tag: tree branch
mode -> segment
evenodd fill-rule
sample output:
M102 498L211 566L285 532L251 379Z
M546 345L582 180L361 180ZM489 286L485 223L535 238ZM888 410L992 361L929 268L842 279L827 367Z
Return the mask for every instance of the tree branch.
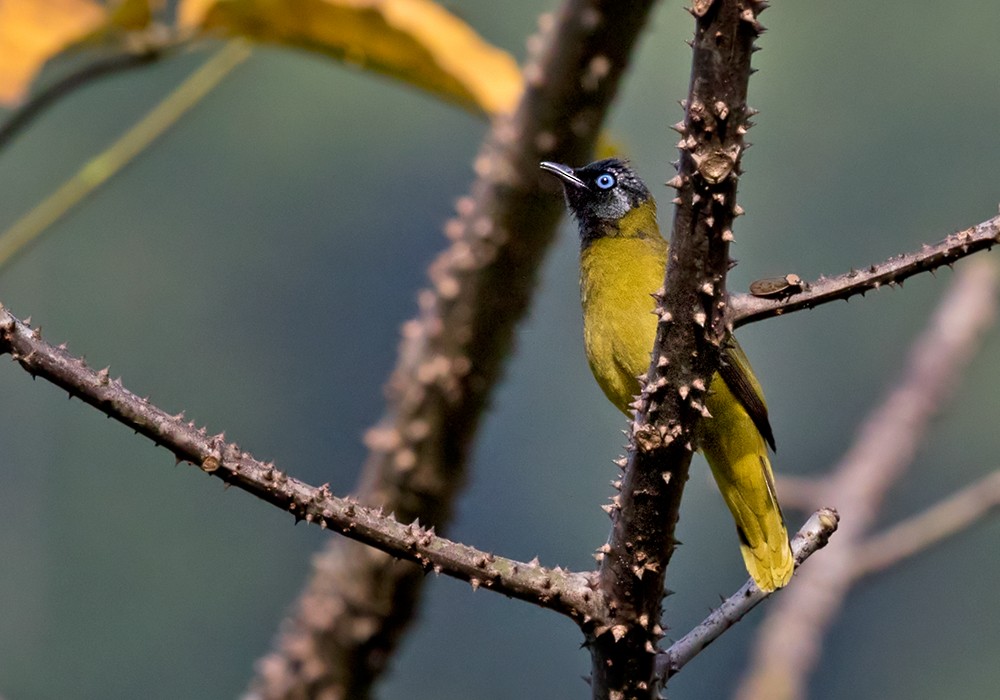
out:
M6 147L13 138L59 100L98 79L148 65L189 43L189 39L167 38L158 37L152 32L133 32L130 36L131 41L129 50L96 60L70 72L33 95L0 125L0 149Z
M204 472L291 513L296 519L314 523L379 549L391 556L417 563L423 570L446 574L465 581L566 614L581 624L593 617L603 619L608 616L591 575L541 567L536 560L524 564L436 536L433 527L425 528L418 522L405 524L379 510L360 505L356 500L334 497L326 485L315 487L287 475L270 463L260 462L221 435L211 435L180 415L171 415L124 388L120 379L112 379L107 368L97 372L61 347L54 347L42 340L41 335L0 305L0 354L8 354L33 376L45 379L171 451L177 459L198 465Z
M859 578L881 572L907 558L925 550L941 541L966 529L975 523L1000 509L1000 471L995 471L926 509L922 512L897 524L881 534L871 536L859 547L854 560L854 578Z
M196 105L232 71L250 56L250 47L242 40L229 40L165 98L106 149L92 158L68 180L8 227L0 232L0 267L8 264L16 255L20 254L69 210L92 193L146 149L189 110Z
M1000 215L981 223L953 234L934 245L924 245L919 252L901 254L861 271L856 270L831 278L822 277L817 281L804 285L803 290L781 298L762 298L744 294L733 294L729 303L729 320L734 327L803 309L807 309L836 300L845 300L852 296L885 286L901 285L904 280L923 272L931 272L944 265L950 265L964 257L983 250L987 250L1000 241Z
M825 556L800 572L798 583L778 598L762 625L749 672L743 680L737 697L741 700L789 700L806 697L806 681L820 656L821 638L840 609L855 578L855 558L889 488L903 475L925 433L928 420L937 413L956 387L960 373L971 358L981 336L994 319L997 290L997 271L988 261L977 261L962 267L928 325L910 351L901 382L863 424L855 442L824 482L822 502L834 505L843 517L836 544L828 549Z
M701 623L656 658L656 674L661 684L665 684L667 680L755 607L773 593L763 593L751 579ZM796 568L817 551L825 546L837 528L840 518L835 510L824 508L815 512L807 521L791 541Z
M620 490L611 503L612 531L600 566L600 586L617 618L611 627L596 626L587 631L592 654L592 685L595 698L652 698L656 692L653 680L655 646L663 634L659 623L666 571L675 544L674 533L682 494L695 444L694 431L702 415L709 379L717 368L724 334L725 276L729 265L728 248L736 205L736 187L750 110L745 105L753 41L761 29L755 17L763 3L720 0L699 4L693 45L692 73L684 123L676 128L681 132L679 174L670 184L678 189L665 283L657 298L658 328L656 342L630 433L629 448Z

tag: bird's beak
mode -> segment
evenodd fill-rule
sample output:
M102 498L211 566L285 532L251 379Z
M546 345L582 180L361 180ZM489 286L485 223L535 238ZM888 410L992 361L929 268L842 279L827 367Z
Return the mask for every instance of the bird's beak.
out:
M575 174L573 168L563 164L546 161L540 163L540 168L557 176L565 182L580 188L589 189L584 181Z

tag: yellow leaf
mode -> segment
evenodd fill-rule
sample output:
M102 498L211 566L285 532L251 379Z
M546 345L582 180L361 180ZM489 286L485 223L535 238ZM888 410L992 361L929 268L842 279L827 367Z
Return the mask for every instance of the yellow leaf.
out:
M494 114L511 110L519 97L523 84L517 64L509 54L489 44L464 22L429 0L182 0L178 13L182 27L242 35L255 40L305 48L387 74L451 100L471 110Z
M135 31L144 29L151 23L153 11L162 5L162 0L118 0L112 7L109 22L113 27L130 31Z
M93 31L106 20L105 8L93 0L0 0L0 103L11 104L22 99L35 74L47 60L67 46Z

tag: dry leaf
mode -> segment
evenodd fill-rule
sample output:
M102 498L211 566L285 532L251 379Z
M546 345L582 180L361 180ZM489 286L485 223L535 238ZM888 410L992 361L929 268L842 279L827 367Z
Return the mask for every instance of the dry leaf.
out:
M494 114L512 109L521 92L523 83L516 62L509 54L489 44L465 23L430 0L182 0L179 10L180 24L186 28L222 31L229 34L317 51L384 73L456 102L470 110Z
M136 31L146 28L152 20L154 10L159 10L164 0L120 0L113 4L108 23L115 27L129 31Z
M94 31L106 20L105 7L93 0L0 0L0 103L11 104L23 98L35 74L47 60L67 46Z

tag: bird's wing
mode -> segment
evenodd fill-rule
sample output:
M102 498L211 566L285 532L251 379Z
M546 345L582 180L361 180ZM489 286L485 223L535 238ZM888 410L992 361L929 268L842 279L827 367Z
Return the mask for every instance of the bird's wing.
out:
M753 373L746 355L735 339L731 335L723 347L719 373L721 377L751 418L755 426L772 450L776 449L773 433L769 422L767 408L761 387Z

